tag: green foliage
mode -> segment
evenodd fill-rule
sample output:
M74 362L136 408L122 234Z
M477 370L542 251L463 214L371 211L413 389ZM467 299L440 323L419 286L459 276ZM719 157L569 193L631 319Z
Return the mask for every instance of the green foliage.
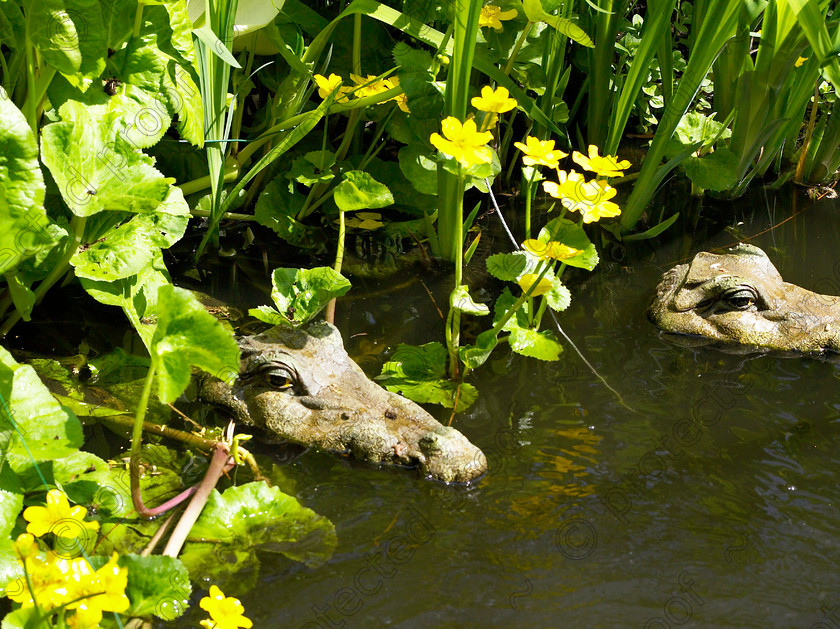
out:
M468 383L456 383L446 378L446 367L447 351L439 342L433 342L418 346L400 344L389 361L385 363L377 379L386 389L403 395L417 402L439 404L448 408L454 408L456 412L463 411L471 405L477 397L477 390Z
M159 399L165 403L174 401L188 386L191 375L191 367L195 366L223 380L228 380L239 372L239 349L235 340L219 321L209 314L191 292L168 285L159 288L157 304L158 322L151 343L152 366L155 370Z
M318 267L313 269L279 268L274 270L272 277L272 298L278 310L265 306L250 310L249 314L261 320L275 325L280 324L296 327L303 325L313 318L334 298L344 295L350 288L350 282L339 273L328 267Z

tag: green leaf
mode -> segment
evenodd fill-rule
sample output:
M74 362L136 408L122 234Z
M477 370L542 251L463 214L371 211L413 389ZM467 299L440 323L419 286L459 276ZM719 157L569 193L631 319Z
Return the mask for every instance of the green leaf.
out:
M99 77L106 65L107 45L102 13L102 4L97 0L25 0L23 3L28 24L28 32L33 44L46 62L83 90L90 86L95 78Z
M50 222L44 209L45 186L38 160L38 147L33 134L23 115L14 104L4 90L0 88L0 262L0 273L6 274L14 271L23 260L38 253L47 243L52 243L53 239L47 230Z
M4 453L17 463L32 460L40 461L65 457L81 447L83 439L81 425L75 415L60 406L40 380L31 366L18 364L5 349L0 348L0 441L3 445Z
M12 547L12 541L10 536L16 524L17 519L23 508L23 494L0 489L0 596L9 582L23 575L23 571L17 560L17 556Z
M323 309L333 298L343 296L351 287L350 282L339 273L328 267L317 267L312 269L284 268L275 269L272 275L272 298L281 316L285 318L288 325L297 327L309 321Z
M476 303L469 294L469 287L466 285L461 285L450 293L450 307L456 311L477 316L487 315L490 311L487 305Z
M2 625L2 629L32 629L35 627L43 626L39 621L41 614L38 609L33 606L32 607L20 608L11 612L3 618Z
M318 183L331 183L335 176L331 169L335 164L335 155L332 151L321 150L317 151L310 151L303 156L293 160L291 169L285 175L286 178L296 181L310 187Z
M239 348L233 336L202 305L191 292L165 284L159 288L157 304L158 323L152 341L151 355L156 374L159 400L165 403L173 402L188 386L191 375L191 366L197 367L222 380L228 380L239 371Z
M5 278L7 282L7 288L17 311L20 313L23 320L28 322L31 318L30 316L36 301L35 293L24 283L17 274L7 274Z
M728 190L738 182L739 178L738 170L739 162L738 156L726 147L722 147L709 154L701 157L689 157L681 164L690 180L699 188L717 191Z
M540 0L523 0L524 11L530 22L544 22L550 25L563 35L583 46L588 47L594 47L593 42L583 30L573 22L560 16L555 16L548 13L544 10Z
M151 342L156 326L158 291L160 287L171 284L160 250L157 250L151 263L135 275L117 281L102 281L80 278L83 288L95 299L101 303L121 307L148 350L151 346Z
M259 320L272 325L290 325L289 320L278 312L273 307L263 305L256 308L249 309L248 314L253 317Z
M705 147L710 146L718 139L731 137L731 131L718 121L714 120L713 116L707 116L697 112L690 112L682 117L666 150L665 156L670 159L690 147L697 151L696 146Z
M563 284L559 278L554 278L552 281L552 288L544 294L549 307L556 311L563 311L570 305L571 299L571 294L568 288Z
M566 265L591 270L598 264L599 258L595 246L591 243L581 225L564 218L557 218L548 222L540 232L538 239L543 242L557 241L584 252L574 257L563 261Z
M210 51L225 63L232 67L241 69L241 65L237 61L229 49L218 37L208 25L193 29L193 34L200 40L201 40Z
M447 353L443 345L437 342L433 342L420 346L400 344L389 362L383 364L382 373L376 379L387 389L420 403L436 403L448 408L455 408L456 412L463 411L475 402L478 394L476 390L471 384L453 382L446 378L445 368Z
M538 331L523 327L511 327L508 340L512 350L521 355L547 361L556 361L564 349L551 331Z
M104 211L150 212L155 209L167 198L172 180L164 177L154 167L152 158L132 148L117 135L120 128L119 117L115 112L98 112L75 101L68 101L62 105L59 111L63 121L46 125L41 132L41 158L52 174L65 202L74 214L85 217Z
M426 147L418 142L401 148L398 155L400 168L406 178L419 193L430 195L437 195L437 162L434 158L435 154Z
M285 494L276 487L270 487L262 482L253 482L228 488L223 494L213 490L201 515L191 531L182 555L187 565L198 554L204 554L213 549L218 552L228 547L234 547L279 553L293 560L303 562L312 567L321 565L332 555L337 542L334 526L329 520L302 505L293 497Z
M70 260L77 276L95 280L110 281L127 278L140 272L152 262L159 249L168 247L182 237L190 216L186 211L181 214L171 214L162 212L135 215L128 221L109 230L104 236L88 247L76 253ZM169 197L176 196L183 202L183 197L180 189L172 187ZM187 209L185 202L182 208Z
M528 266L528 260L524 252L519 252L515 253L504 253L494 254L488 257L486 261L488 272L495 277L503 281L516 281L519 276L527 270Z
M334 196L335 203L342 212L381 208L393 204L393 197L389 189L384 185L378 182L370 175L363 171L348 171L343 174L343 180L336 188Z
M624 236L622 240L626 241L641 240L655 237L656 236L663 232L675 222L679 216L679 211L667 219L643 232Z
M314 240L315 233L313 229L296 220L296 216L303 209L306 198L302 195L290 193L283 177L277 177L271 181L259 195L255 210L255 217L258 223L273 230L281 238L294 246L308 248Z
M537 331L528 327L528 303L526 302L505 324L502 329L511 333L508 340L512 350L522 355L549 361L558 359L560 354L563 350L562 346L551 331ZM494 324L498 322L513 305L516 299L506 287L494 306Z
M471 370L476 368L484 364L498 343L498 334L491 329L483 332L477 336L475 345L469 346L463 346L459 348L459 356L464 365Z

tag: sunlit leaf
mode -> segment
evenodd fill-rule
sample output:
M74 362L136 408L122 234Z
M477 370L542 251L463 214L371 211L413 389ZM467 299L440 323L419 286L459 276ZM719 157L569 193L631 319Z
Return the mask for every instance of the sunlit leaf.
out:
M272 275L272 298L280 314L284 318L287 325L297 327L309 321L325 307L331 299L344 295L350 288L350 282L340 274L328 267L317 267L312 269L284 268L276 268ZM269 313L263 309L262 313Z
M227 380L239 371L239 349L234 337L203 306L190 292L170 285L165 285L159 288L157 307L158 322L152 341L152 358L156 373L159 399L164 403L174 401L188 386L191 375L191 367L195 366L220 379Z
M391 360L383 365L382 372L377 379L385 388L420 403L434 403L452 409L458 401L455 410L459 412L469 407L477 398L477 390L471 384L453 382L446 377L445 366L447 353L443 345L437 342L432 342L421 346L399 345Z
M334 196L335 203L341 211L346 212L360 210L381 208L393 204L393 197L389 189L364 171L348 171L343 174L343 180L336 188Z
M27 461L56 459L69 455L82 445L82 432L81 425L75 415L59 405L41 381L31 366L18 364L5 349L0 348L0 444L2 451L13 463L22 464Z

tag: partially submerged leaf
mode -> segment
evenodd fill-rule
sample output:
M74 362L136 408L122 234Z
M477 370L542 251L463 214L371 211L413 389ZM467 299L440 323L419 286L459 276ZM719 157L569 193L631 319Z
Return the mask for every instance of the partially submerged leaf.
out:
M465 411L477 398L477 390L468 383L453 382L446 377L445 366L447 351L439 342L432 342L421 346L399 345L391 360L383 365L382 372L376 379L387 389L420 403L434 403L449 408L455 408L456 412Z
M337 543L335 528L329 520L302 506L295 498L261 482L254 482L228 488L223 494L213 490L201 515L191 531L181 557L193 575L199 575L218 584L225 583L236 592L243 590L242 576L239 571L246 563L250 566L259 565L257 551L280 553L293 560L303 562L311 567L319 566L331 557Z

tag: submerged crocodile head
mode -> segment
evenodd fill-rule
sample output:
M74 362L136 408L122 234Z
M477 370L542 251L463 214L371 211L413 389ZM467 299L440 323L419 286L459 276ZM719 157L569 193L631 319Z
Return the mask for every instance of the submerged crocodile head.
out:
M679 265L664 274L648 314L656 325L667 332L700 336L709 339L773 350L812 352L840 351L840 297L821 295L784 281L763 250L751 245L740 244L724 254L698 253L689 264Z
M226 409L239 422L261 428L272 438L332 451L349 453L359 460L419 467L425 475L447 482L469 482L487 471L486 456L456 429L443 426L418 405L371 382L346 353L339 331L329 323L319 322L298 330L277 326L259 335L240 337L241 367L238 379L231 386L210 376L198 380L198 398Z

